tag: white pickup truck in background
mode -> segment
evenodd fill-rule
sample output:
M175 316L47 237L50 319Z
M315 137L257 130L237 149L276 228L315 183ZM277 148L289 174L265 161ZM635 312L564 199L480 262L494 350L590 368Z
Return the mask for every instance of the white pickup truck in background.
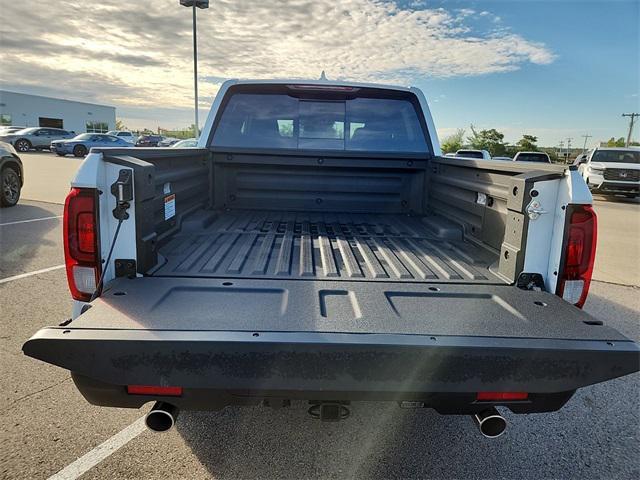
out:
M580 173L592 192L600 194L611 195L622 194L629 198L635 198L640 196L640 148L636 147L625 148L597 147L578 159Z
M158 402L147 416L148 427L159 432L172 427L180 409L215 410L228 406L266 404L278 409L297 399L311 402L310 416L330 422L346 419L352 401L397 402L405 408L432 408L443 414L470 414L484 436L498 437L507 425L496 405L520 414L558 411L579 388L638 371L639 349L633 341L581 310L587 298L595 259L597 222L589 189L574 166L497 160L443 157L426 99L419 89L367 84L320 81L230 81L222 84L196 148L93 148L80 167L65 205L64 228L67 276L74 306L71 318L40 330L22 347L26 354L69 370L77 387L95 405L138 408L150 401Z
M455 157L462 158L469 158L478 159L491 160L491 155L487 150L467 149L460 149L455 152Z
M551 163L550 157L547 153L543 152L531 151L533 152L517 152L512 161L542 162L540 163Z

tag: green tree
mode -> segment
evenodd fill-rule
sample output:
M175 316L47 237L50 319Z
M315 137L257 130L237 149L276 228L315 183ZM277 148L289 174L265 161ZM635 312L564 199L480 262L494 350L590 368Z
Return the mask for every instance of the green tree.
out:
M617 140L613 137L612 137L608 140L607 145L609 147L625 147L626 142L624 138L622 137L618 138Z
M441 146L443 153L454 153L463 147L463 143L464 139L465 131L464 129L458 129L455 133L443 139Z
M470 128L473 134L467 139L473 149L486 150L493 156L504 156L506 149L506 144L504 141L504 134L503 134L495 129L488 129L477 131L472 124Z
M528 135L524 134L520 140L516 143L517 151L537 151L538 149L536 144L538 140L536 136Z

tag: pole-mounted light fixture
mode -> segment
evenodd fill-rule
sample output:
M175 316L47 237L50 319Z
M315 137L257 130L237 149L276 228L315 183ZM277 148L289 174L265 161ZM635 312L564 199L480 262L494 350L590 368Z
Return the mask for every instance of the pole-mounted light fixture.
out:
M205 9L209 7L209 0L180 0L180 5L192 8L193 24L193 44L194 66L194 98L195 112L194 135L196 139L199 137L199 126L198 103L198 87L197 64L197 31L196 8Z

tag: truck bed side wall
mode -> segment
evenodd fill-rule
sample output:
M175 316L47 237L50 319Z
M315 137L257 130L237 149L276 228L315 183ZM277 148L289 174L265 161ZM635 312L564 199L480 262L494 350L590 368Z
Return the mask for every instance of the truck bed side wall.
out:
M551 181L559 184L564 175L564 166L522 163L484 160L459 159L443 157L436 157L431 164L426 192L428 209L462 225L466 239L474 240L490 248L500 251L499 272L507 280L513 283L524 269L527 236L530 231L530 220L526 212L527 207L531 201L536 182ZM541 271L542 276L546 276L546 271Z
M209 203L210 167L208 150L201 149L99 149L107 162L134 170L134 192L136 231L137 272L144 273L157 265L157 243L180 229L182 221L185 216ZM165 208L165 200L170 201L175 194L175 204L170 208Z

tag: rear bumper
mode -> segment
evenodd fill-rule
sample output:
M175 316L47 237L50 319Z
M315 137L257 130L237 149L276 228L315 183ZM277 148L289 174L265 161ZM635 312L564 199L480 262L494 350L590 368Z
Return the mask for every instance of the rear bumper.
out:
M461 413L478 408L473 396L480 391L517 391L530 393L531 400L508 406L524 412L547 411L560 408L575 389L638 371L640 367L640 353L637 345L630 341L532 339L514 338L300 332L191 331L45 328L26 342L23 349L27 355L71 370L82 393L94 404L128 407L136 407L157 397L127 396L124 386L128 384L182 386L185 390L183 397L165 399L185 409L218 409L227 404L254 402L259 398L274 397L305 399L364 400L417 400L446 413Z

